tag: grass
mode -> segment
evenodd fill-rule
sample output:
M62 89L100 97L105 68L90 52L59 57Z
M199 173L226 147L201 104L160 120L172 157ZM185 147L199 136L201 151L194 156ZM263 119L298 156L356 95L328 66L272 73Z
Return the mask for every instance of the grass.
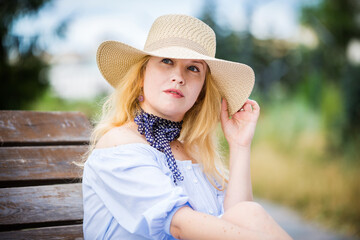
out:
M338 161L334 160L327 162L318 162L302 154L281 152L266 142L260 142L255 145L252 150L252 160L251 164L252 172L252 178L254 193L257 197L265 198L292 207L302 214L305 218L321 222L329 228L338 230L344 233L351 235L359 234L360 218L360 214L359 201L360 197L359 178L360 173L359 168L349 169L344 169Z

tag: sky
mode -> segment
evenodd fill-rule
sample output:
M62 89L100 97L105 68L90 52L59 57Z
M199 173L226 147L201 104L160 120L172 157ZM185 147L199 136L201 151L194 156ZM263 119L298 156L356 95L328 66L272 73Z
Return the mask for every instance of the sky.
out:
M105 40L113 40L120 41L135 47L142 49L152 22L159 16L172 13L185 14L197 17L201 15L202 9L209 1L198 1L188 0L176 1L155 0L151 1L139 0L53 0L39 11L38 15L21 18L17 21L13 28L15 34L27 37L39 35L39 45L52 56L52 67L50 73L50 82L56 94L62 97L70 99L90 98L103 91L111 91L109 87L97 69L95 59L97 47ZM228 27L236 31L249 31L256 37L260 39L274 38L285 39L292 39L299 34L299 8L305 1L295 0L215 0L216 8L216 20L221 26ZM54 30L65 21L69 21L63 37L59 38L54 34Z

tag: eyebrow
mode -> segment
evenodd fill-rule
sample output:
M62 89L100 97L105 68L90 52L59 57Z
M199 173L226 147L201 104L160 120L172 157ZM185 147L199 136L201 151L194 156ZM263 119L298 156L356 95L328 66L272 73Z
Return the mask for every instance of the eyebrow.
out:
M204 61L195 61L197 60L191 62L195 63L199 63L200 64L205 68L206 66Z

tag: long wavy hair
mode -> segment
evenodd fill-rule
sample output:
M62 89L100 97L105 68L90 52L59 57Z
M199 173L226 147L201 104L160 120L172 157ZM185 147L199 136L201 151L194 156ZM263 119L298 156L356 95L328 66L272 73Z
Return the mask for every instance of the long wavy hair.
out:
M186 153L200 163L206 176L213 186L219 190L224 190L228 182L228 172L220 155L218 143L216 136L216 130L218 125L221 106L221 96L213 80L209 69L206 74L205 82L196 102L192 107L185 115L183 120L183 124L179 139L183 143ZM88 156L95 147L96 143L106 132L115 127L121 126L131 121L133 121L140 107L137 99L141 92L142 85L147 64L151 56L145 56L138 62L132 66L121 80L113 93L109 95L102 108L102 114L91 135L89 149L83 158L82 165L84 164Z

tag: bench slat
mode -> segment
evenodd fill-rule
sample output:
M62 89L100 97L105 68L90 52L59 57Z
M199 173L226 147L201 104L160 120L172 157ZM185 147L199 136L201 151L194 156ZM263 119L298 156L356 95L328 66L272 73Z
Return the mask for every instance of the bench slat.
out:
M13 224L40 223L47 222L66 221L81 220L83 216L81 183L75 184L63 184L44 186L30 187L4 188L0 189L0 224L4 225Z
M84 154L88 147L84 145L79 145L77 146L54 146L32 147L0 147L0 182L8 181L31 180L71 179L80 177L80 169L72 163L75 161L79 162L82 154Z
M20 240L30 240L55 239L59 240L64 239L76 239L78 240L83 239L82 228L82 224L70 226L48 227L34 229L30 229L18 231L4 232L0 232L0 239L5 240L11 240L15 239Z
M1 145L32 145L61 143L86 142L89 140L91 126L85 115L79 112L45 112L23 111L0 111L0 141Z

